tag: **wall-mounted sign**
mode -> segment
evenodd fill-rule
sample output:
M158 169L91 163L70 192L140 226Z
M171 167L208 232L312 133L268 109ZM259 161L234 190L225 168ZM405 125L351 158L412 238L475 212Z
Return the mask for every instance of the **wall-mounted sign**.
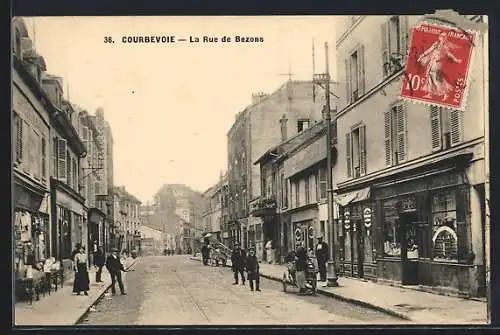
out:
M411 196L413 197L407 197L402 199L401 202L401 211L403 212L407 212L416 211L416 201L415 197Z
M372 224L371 220L371 216L372 212L371 208L368 207L364 209L363 213L364 223L366 228L370 228Z
M350 213L349 211L345 211L344 214L344 225L345 229L350 229Z
M296 241L299 241L297 242L301 241L301 232L300 228L296 228L295 233Z

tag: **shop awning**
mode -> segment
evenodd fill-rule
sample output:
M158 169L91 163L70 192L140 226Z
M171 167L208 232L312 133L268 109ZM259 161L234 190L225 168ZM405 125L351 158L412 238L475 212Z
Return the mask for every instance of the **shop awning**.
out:
M357 202L369 199L370 195L370 187L365 188L346 193L334 196L334 201L341 206L345 206L352 202Z

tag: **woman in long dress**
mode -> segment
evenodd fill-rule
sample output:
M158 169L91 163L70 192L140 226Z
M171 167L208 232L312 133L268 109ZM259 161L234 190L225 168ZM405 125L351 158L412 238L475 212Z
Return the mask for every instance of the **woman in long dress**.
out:
M451 53L451 49L456 49L461 47L448 41L446 33L442 32L439 36L438 41L434 42L429 48L418 57L417 62L425 67L425 72L426 82L423 90L428 93L423 98L431 98L434 96L443 96L442 101L444 101L448 98L448 94L454 89L453 85L448 80L442 70L443 64L447 59L449 59L456 63L460 63L463 61L457 58Z
M88 270L87 265L87 256L85 252L85 247L81 246L78 253L74 256L75 272L75 279L73 291L75 294L76 292L78 296L83 291L85 295L88 295L89 285L90 283Z

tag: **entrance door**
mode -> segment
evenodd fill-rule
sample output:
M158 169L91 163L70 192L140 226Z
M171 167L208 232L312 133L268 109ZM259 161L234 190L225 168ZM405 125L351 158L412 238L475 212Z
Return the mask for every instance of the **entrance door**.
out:
M402 285L418 285L418 263L419 247L417 243L418 229L418 225L416 213L405 213L400 215L402 236L401 241L402 273Z
M363 226L362 222L358 221L355 224L357 225L357 229L355 235L356 241L357 257L357 261L358 277L360 278L364 278L364 267L363 267L365 251L365 244L364 235L362 227Z

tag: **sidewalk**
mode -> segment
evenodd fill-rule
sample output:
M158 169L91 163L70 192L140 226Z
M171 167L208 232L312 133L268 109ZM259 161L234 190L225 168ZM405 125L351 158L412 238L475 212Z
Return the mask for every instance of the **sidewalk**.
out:
M34 325L38 326L61 325L75 325L79 320L99 299L111 285L111 280L108 272L104 266L102 273L102 277L103 283L95 283L95 269L89 269L90 285L89 296L82 295L80 296L73 295L72 291L73 287L73 278L67 278L64 283L64 286L59 288L57 292L52 291L50 295L40 296L40 301L33 301L32 306L27 302L19 302L15 304L14 325L19 326ZM137 263L137 259L128 258L124 260L125 270Z
M419 291L414 289L396 287L344 277L339 277L338 282L340 287L318 287L318 293L349 302L385 312L392 315L420 324L487 324L487 307L485 302L473 300L451 297ZM281 282L285 268L283 265L279 265L260 263L260 276ZM191 258L201 261L201 257ZM231 266L229 260L227 266Z

